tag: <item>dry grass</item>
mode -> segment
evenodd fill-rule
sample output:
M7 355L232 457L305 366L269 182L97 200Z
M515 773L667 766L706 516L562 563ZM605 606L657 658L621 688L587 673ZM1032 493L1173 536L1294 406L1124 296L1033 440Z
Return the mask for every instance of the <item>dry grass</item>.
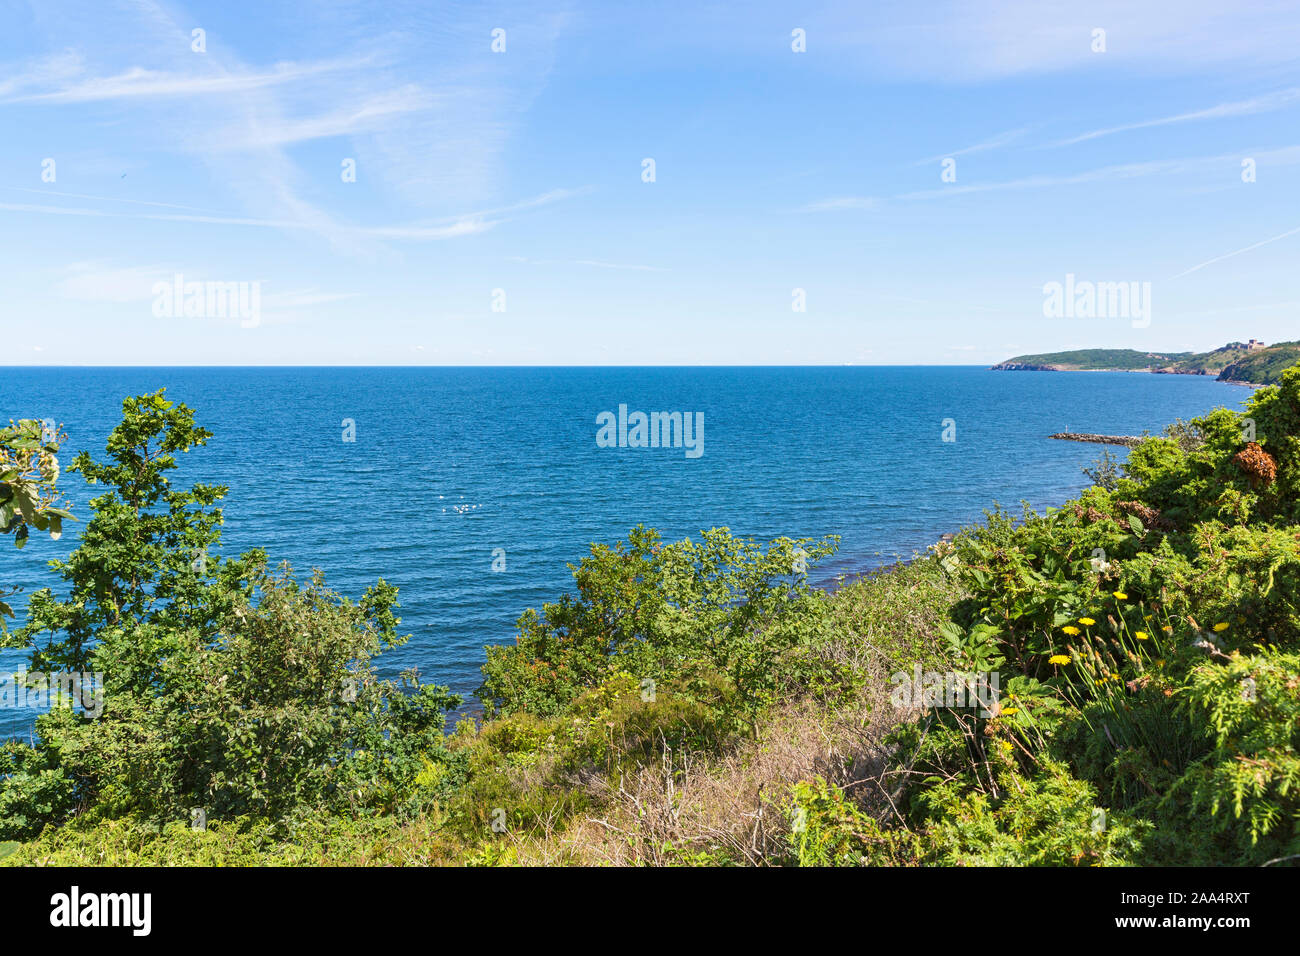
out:
M777 865L790 861L789 791L794 784L819 775L880 820L900 821L885 772L889 750L884 737L902 721L916 719L916 712L897 711L889 700L891 674L915 660L933 660L940 652L936 625L959 593L932 561L924 561L845 585L833 597L844 634L841 644L824 650L872 675L861 697L850 707L830 708L809 699L790 704L766 718L755 738L742 740L722 753L682 752L663 742L661 759L654 765L633 766L614 776L593 775L581 783L598 811L577 814L564 824L506 837L514 843L514 859L525 865L675 865L697 863Z
M576 816L562 829L514 837L518 862L527 865L665 865L727 862L746 865L776 865L788 860L790 821L784 810L792 784L821 775L881 818L895 814L880 782L888 753L883 737L904 715L891 708L885 683L877 683L872 693L855 706L830 713L809 703L786 707L763 724L757 739L747 739L720 756L675 751L665 743L660 764L630 768L614 782L596 776L585 783L600 811Z

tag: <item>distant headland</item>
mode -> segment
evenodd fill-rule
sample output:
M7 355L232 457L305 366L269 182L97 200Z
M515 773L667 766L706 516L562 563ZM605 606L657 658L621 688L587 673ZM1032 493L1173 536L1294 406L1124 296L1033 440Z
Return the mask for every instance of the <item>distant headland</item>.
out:
M1206 353L1182 352L1159 353L1125 349L1091 349L1016 356L994 366L993 370L1030 371L1131 371L1164 374L1215 375L1219 381L1244 384L1265 385L1278 382L1283 371L1300 361L1300 341L1276 343L1270 346L1252 338L1247 342L1233 342Z

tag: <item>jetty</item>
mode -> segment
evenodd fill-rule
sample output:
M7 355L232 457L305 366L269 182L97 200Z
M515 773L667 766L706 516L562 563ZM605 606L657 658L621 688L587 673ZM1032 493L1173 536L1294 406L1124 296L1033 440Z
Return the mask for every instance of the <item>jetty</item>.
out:
M1121 436L1086 433L1061 432L1047 436L1052 439L1105 444L1119 445L1127 447L1134 447L1145 439L1139 436Z

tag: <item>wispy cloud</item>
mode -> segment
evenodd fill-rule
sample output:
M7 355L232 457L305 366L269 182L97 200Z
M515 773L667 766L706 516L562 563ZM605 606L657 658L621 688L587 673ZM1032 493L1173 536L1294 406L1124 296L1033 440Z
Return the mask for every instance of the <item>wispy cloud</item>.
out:
M1004 181L956 185L901 194L893 198L900 200L929 200L969 194L1075 185L1106 181L1115 181L1162 175L1174 175L1225 168L1237 170L1242 156L1247 155L1254 157L1259 164L1287 165L1300 163L1300 144L1271 150L1248 150L1233 154L1110 165L1072 174L1056 175L1043 174Z
M432 220L400 224L370 225L350 225L337 223L333 226L341 234L357 239L426 240L442 240L481 233L506 221L509 214L553 203L586 191L585 190L555 190L505 207ZM316 230L318 225L308 220L288 218L283 219L180 213L122 212L97 208L0 202L0 210L13 212L64 216L127 219L295 230Z
M318 231L319 226L307 220L212 216L208 215L124 213L88 208L47 206L36 204L0 203L0 209L13 212L86 217L128 219L296 230ZM495 226L498 222L476 218L470 218L444 224L419 224L368 226L335 226L338 233L354 238L424 240L448 239L482 232Z
M882 0L859 8L856 19L845 15L843 6L830 6L823 19L808 22L809 36L824 35L823 42L862 69L878 71L895 83L902 76L946 83L980 83L1008 77L1094 69L1139 68L1144 74L1212 70L1229 71L1244 66L1252 70L1291 63L1300 37L1300 22L1275 0L1242 0L1226 5L1216 0L1140 3L1129 0L1091 0L1087 4L1062 0L1001 0L997 3L974 4L961 0L940 0L926 5L904 0ZM1092 52L1092 30L1104 28L1108 39L1104 54Z
M1109 180L1118 180L1182 172L1197 166L1207 166L1214 162L1223 162L1223 156L1193 160L1171 160L1113 165L1071 174L1059 175L1043 174L1002 181L953 184L938 188L906 192L889 197L889 201L922 201L946 199L964 195L1066 186ZM802 208L811 212L851 208L872 208L883 200L870 197L847 197L812 203Z
M457 221L444 225L403 225L364 227L353 230L357 235L379 239L410 240L443 240L478 234L493 228L498 222L472 218Z
M1215 263L1238 256L1253 250L1296 234L1300 233L1300 226L1277 235L1225 254L1211 258L1171 277L1173 279L1181 278Z
M888 201L921 201L938 200L973 194L1028 190L1125 180L1156 176L1170 176L1226 169L1239 170L1242 156L1252 156L1261 167L1300 164L1300 144L1273 149L1248 149L1238 153L1134 163L1115 164L1068 174L1041 174L1000 181L951 184L937 188L906 192L889 197L840 197L809 203L800 209L804 212L818 212L848 209L870 209Z
M936 155L915 161L912 165L921 165L941 161L948 158L999 149L1023 137L1029 127L1022 127L1017 129L1005 131L979 143L953 151Z
M804 212L821 212L851 210L868 210L876 208L880 201L877 197L861 196L842 196L810 203L801 208Z
M1098 129L1069 138L1046 144L1042 148L1063 147L1128 131L1184 123L1244 116L1283 109L1300 101L1300 87L1293 87L1264 96L1220 104L1213 107L1147 120Z
M511 256L509 261L541 266L580 266L612 270L651 272L663 272L668 271L660 267L641 264L619 263L589 259L564 260L544 259L537 259L521 256Z
M266 122L259 118L252 123L202 134L202 141L208 148L219 151L246 151L268 146L283 146L315 140L377 132L383 129L401 114L421 112L433 108L438 98L416 85L408 86L374 95L357 104L319 115Z
M900 200L926 200L948 198L959 195L1082 184L1106 180L1119 180L1185 171L1195 163L1203 163L1207 160L1162 160L1139 163L1117 164L1071 174L1060 175L1042 174L997 182L981 182L965 184L952 184L946 187L908 192L893 197Z
M40 189L10 186L5 188L16 191L65 198L87 199L98 201L131 204L145 206L188 210L200 212L210 212L210 210L204 210L188 205L123 197L114 197L77 193L73 193L47 188Z
M15 68L11 74L0 81L0 103L25 89L47 87L53 85L68 83L84 70L82 58L74 52L66 51L55 55L48 56L22 67Z
M574 264L604 269L634 271L659 272L667 271L662 268L639 264L614 263L596 260L583 259L575 260Z
M353 59L324 61L304 64L282 63L267 71L235 71L204 75L158 71L135 67L113 76L88 77L46 92L9 95L2 102L57 103L83 103L140 98L199 97L237 94L316 78L322 74L344 70L355 70L366 62ZM30 79L24 86L35 85Z
M290 154L296 144L342 138L350 140L341 156L354 158L364 184L376 192L376 206L442 213L473 202L489 203L501 194L500 156L528 104L543 89L565 13L519 13L511 18L512 36L520 38L507 58L491 56L486 19L501 11L429 10L419 4L393 0L392 12L411 28L393 33L381 17L375 28L349 32L343 52L270 64L246 64L226 38L210 37L204 54L190 50L191 17L159 0L132 0L130 29L116 30L114 45L34 60L0 81L0 105L79 110L91 120L135 129L141 149L187 156L238 199L252 216L209 214L194 205L76 193L66 198L155 205L198 215L170 220L273 227L324 239L339 252L374 256L377 241L451 238L490 230L515 210L377 226L351 225L338 221L337 207L321 189L316 173L302 170ZM103 216L107 210L12 204L0 208L57 215ZM85 63L82 53L110 62ZM137 217L169 221L166 215ZM232 167L231 155L246 159Z
M468 214L461 218L470 217L488 218L504 216L518 212L536 208L583 195L591 193L594 187L588 185L583 187L553 189L541 194L503 206L482 210Z

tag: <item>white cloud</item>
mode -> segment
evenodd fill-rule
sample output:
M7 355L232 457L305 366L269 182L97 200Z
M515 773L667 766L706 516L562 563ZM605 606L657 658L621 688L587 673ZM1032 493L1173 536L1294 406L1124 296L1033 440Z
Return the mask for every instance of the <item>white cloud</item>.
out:
M1017 129L1006 131L974 145L953 151L918 160L912 165L921 165L959 156L998 149L1021 138L1027 131L1027 126Z
M581 194L586 190L559 189L500 208L425 221L401 224L369 225L348 225L331 222L330 228L335 235L355 242L363 240L443 240L484 232L506 221L509 214L535 208ZM203 214L128 212L119 212L95 208L0 202L0 210L23 213L100 218L112 218L267 228L293 231L298 230L316 231L320 226L306 218L269 219Z
M0 80L0 103L21 91L33 87L44 87L68 82L83 70L81 57L71 50L45 57L25 67L15 68L11 75Z
M8 186L8 189L47 196L57 196L61 198L69 198L86 199L105 202L112 202L154 207L188 210L199 212L209 212L196 207L180 204L120 197L110 197L66 192L48 188L37 189L25 187Z
M1242 248L1210 259L1200 263L1172 277L1174 279L1183 277L1215 263L1237 256L1296 234L1300 232L1300 226L1267 239L1262 240Z
M1190 122L1219 119L1256 114L1285 108L1300 100L1300 88L1293 87L1266 96L1226 103L1200 110L1094 130L1077 136L1047 144L1045 148L1066 146L1127 131Z
M811 212L837 211L844 210L867 210L876 208L879 204L879 200L875 197L859 196L837 197L810 203L802 207L802 211Z
M886 0L860 8L860 23L845 23L854 14L837 5L809 26L809 36L860 65L893 78L921 78L947 83L985 82L1011 76L1085 69L1177 73L1248 66L1253 69L1292 63L1300 38L1300 16L1272 0L1238 0L1230 5L1217 0L1093 0L1085 5L1075 0L1001 0L997 3L970 3L966 0L946 0L922 5L907 0ZM1106 52L1092 52L1092 30L1106 30Z
M661 272L666 271L660 268L646 265L636 264L614 263L596 260L575 260L574 264L598 268L616 270L641 271Z
M202 142L209 149L217 151L248 151L270 146L283 146L314 140L378 132L392 123L398 115L428 110L436 103L433 96L414 84L372 96L359 103L324 114L296 119L278 118L269 123L256 119L252 125L238 126L202 134Z
M510 53L498 57L489 50L490 28L502 10L444 9L393 0L382 17L341 33L331 55L272 64L241 63L230 36L209 35L206 53L190 50L190 17L155 0L132 0L109 44L94 45L85 29L70 32L83 38L82 51L48 57L0 82L0 102L53 110L77 107L79 120L129 129L142 151L179 152L208 168L212 182L231 193L252 215L199 215L170 221L269 226L322 238L340 252L376 256L384 239L432 240L477 234L504 221L494 215L446 216L454 207L496 201L502 189L501 155L531 101L543 89L566 13L512 11ZM383 207L386 191L394 208L444 215L443 221L371 226L341 223L316 170L303 171L288 152L294 144L349 137L346 155L357 159L358 174ZM319 8L317 16L352 18L346 3ZM97 209L39 211L65 215L107 215ZM45 13L51 20L70 15L71 10L52 8ZM23 212L16 203L0 207Z
M216 96L243 93L274 86L314 79L325 73L343 70L355 70L365 62L352 59L302 64L282 63L267 71L237 71L205 75L159 71L135 67L113 76L88 77L45 92L6 96L6 101L56 104L97 102L145 97L154 98ZM24 86L34 85L34 81L28 81Z
M893 198L901 200L929 200L968 194L1062 186L1164 175L1172 176L1192 172L1203 172L1223 168L1238 172L1241 156L1248 155L1254 157L1259 164L1287 165L1300 162L1300 145L1268 150L1247 150L1237 153L1214 156L1117 164L1070 174L1056 175L1043 174L1004 181L956 185L901 194Z

